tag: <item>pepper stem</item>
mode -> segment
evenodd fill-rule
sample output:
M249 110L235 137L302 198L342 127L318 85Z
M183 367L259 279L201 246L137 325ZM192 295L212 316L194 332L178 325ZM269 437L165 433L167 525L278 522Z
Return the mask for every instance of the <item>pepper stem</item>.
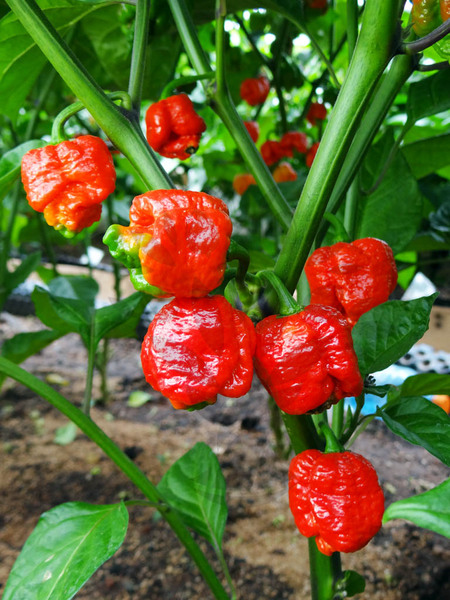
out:
M171 81L163 88L160 99L164 99L172 95L173 91L178 88L202 80L214 79L215 75L214 71L209 71L203 74L187 76L178 78Z
M296 302L279 277L272 271L268 270L264 270L259 272L256 276L258 280L268 282L273 289L277 297L278 303L278 313L283 316L287 316L298 313L302 310L302 306Z
M334 243L341 242L346 242L346 243L350 242L350 237L344 225L334 214L328 212L324 212L323 218L331 224L334 228L333 237Z
M335 434L325 419L318 425L318 429L325 439L326 446L325 447L325 452L328 453L339 452L343 452L344 448L337 438Z

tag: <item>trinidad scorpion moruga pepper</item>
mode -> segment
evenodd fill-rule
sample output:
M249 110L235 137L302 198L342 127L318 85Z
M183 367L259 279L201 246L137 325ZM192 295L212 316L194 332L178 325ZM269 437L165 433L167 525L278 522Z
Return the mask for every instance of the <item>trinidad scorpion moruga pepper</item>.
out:
M147 382L155 389L168 398L176 409L188 408L205 402L209 404L216 403L218 393L228 397L239 397L248 392L251 386L253 371L252 357L254 353L255 341L254 325L246 314L233 308L223 296L208 296L203 298L178 298L163 307L154 318L150 325L142 346L141 357L143 369Z
M182 93L161 100L151 105L148 109L145 117L147 132L147 139L150 147L164 157L185 160L197 151L200 142L201 134L206 130L206 125L203 119L197 114L189 97Z
M256 78L247 78L241 83L240 90L240 97L251 106L256 106L265 102L270 90L270 85L269 80L264 76L262 75Z
M384 510L384 496L374 468L363 456L350 452L336 452L324 454L318 450L310 449L302 452L292 459L289 470L289 504L296 524L301 534L307 537L315 536L318 549L324 554L329 556L334 552L354 552L365 546L380 529Z
M360 316L374 307L386 301L396 286L397 280L397 272L392 250L385 241L374 238L363 238L350 243L340 242L328 247L317 248L308 259L305 266L305 272L311 291L311 304L320 304L334 307L343 313L352 326L356 323Z
M346 396L358 396L362 391L363 383L353 345L350 328L345 319L335 308L317 305L307 307L300 312L286 316L271 315L257 324L256 335L255 370L258 376L281 410L289 414L296 415L323 410Z
M76 233L98 221L101 216L101 204L115 189L116 174L110 151L103 140L95 136L85 135L72 140L31 150L23 156L21 171L23 183L30 206L38 212L42 212L47 223L58 230Z
M134 198L130 211L130 226L111 225L104 236L104 242L109 248L112 256L129 268L131 281L137 289L159 297L203 297L222 283L232 228L226 204L221 200L205 193L179 190L154 190Z

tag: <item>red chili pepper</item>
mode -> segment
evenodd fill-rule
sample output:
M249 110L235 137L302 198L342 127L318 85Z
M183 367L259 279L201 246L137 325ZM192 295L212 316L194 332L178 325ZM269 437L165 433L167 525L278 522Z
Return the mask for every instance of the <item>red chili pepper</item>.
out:
M287 162L281 162L275 169L273 173L273 178L277 183L282 182L291 181L295 181L297 178L297 174L290 164Z
M262 144L260 149L263 160L269 167L285 156L283 150L279 141L272 140L268 140Z
M311 167L317 153L320 143L316 141L310 148L307 152L305 162L306 162L306 166L310 168Z
M259 135L259 126L257 122L255 121L244 121L244 124L250 136L254 143L256 143L258 139Z
M280 409L289 414L301 414L323 410L346 396L357 396L362 392L363 383L353 345L350 328L344 317L334 308L316 305L307 307L299 313L282 317L274 315L267 317L257 324L256 329L257 343L255 357L255 370L262 383L273 397Z
M280 141L280 146L284 156L292 157L294 150L299 153L305 154L307 152L308 144L308 140L306 134L299 132L294 131L290 131L285 133L282 137Z
M204 296L221 284L226 266L226 256L230 241L232 225L226 204L221 200L205 193L177 190L155 190L136 197L130 207L130 226L111 225L104 236L104 241L109 247L111 254L129 268L135 288L162 297L176 296L181 297L197 297Z
M373 238L363 238L350 243L340 242L331 246L319 248L310 256L305 265L305 272L311 291L311 304L316 304L332 306L342 312L352 326L356 323L360 316L374 307L386 301L395 288L397 281L397 271L392 250L386 242Z
M269 81L266 77L262 75L256 78L250 78L246 79L241 83L240 90L240 97L251 106L256 106L265 102L270 90L270 85Z
M233 182L233 188L238 195L243 195L250 185L255 185L256 183L254 176L248 173L241 173L243 174L238 174L234 177Z
M245 313L235 309L221 296L210 296L198 299L177 298L162 308L153 319L143 342L141 354L142 365L147 382L155 389L167 397L176 409L188 408L204 402L211 404L216 402L218 394L235 398L246 394L251 387L253 371L252 359L255 345L254 326Z
M23 156L21 170L23 183L30 206L38 212L42 212L47 223L58 230L66 230L70 232L79 232L100 219L102 209L101 204L115 189L116 174L111 154L105 142L97 137L87 135L71 140L29 151Z
M313 448L302 452L292 459L289 470L289 504L296 524L301 534L307 537L315 536L318 550L329 557L333 552L354 552L365 546L381 528L384 509L384 496L375 470L369 461L362 456L351 452L323 453Z
M328 0L306 0L306 2L309 8L316 10L319 10L325 13L328 8Z
M147 130L147 139L150 146L161 155L168 158L177 158L184 161L197 151L200 142L201 134L206 130L206 125L203 119L197 114L189 97L182 93L161 100L153 104L148 108L145 118Z
M327 111L325 107L322 103L312 103L310 106L306 116L306 120L312 125L315 126L318 120L324 120L327 115Z

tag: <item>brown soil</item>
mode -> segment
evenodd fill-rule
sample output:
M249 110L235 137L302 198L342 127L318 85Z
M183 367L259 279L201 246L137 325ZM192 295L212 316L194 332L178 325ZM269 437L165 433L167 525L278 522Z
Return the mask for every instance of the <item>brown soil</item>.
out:
M225 537L226 557L240 600L307 600L309 595L307 542L297 532L288 508L286 488L288 462L275 458L265 393L256 383L248 396L237 400L221 398L216 405L194 413L173 410L165 399L154 392L151 402L139 408L129 408L126 402L132 390L148 390L140 368L138 341L118 340L111 344L111 359L109 364L111 400L107 405L93 410L93 418L144 471L156 483L168 467L199 440L208 443L219 458L226 481L229 515ZM23 544L35 526L41 513L61 503L74 500L95 503L113 503L122 498L133 499L141 496L106 457L82 434L69 446L57 446L53 441L55 430L66 422L65 418L23 386L10 381L5 385L0 402L1 419L0 542L0 591ZM115 556L101 567L76 597L82 600L205 600L212 597L192 562L164 521L156 519L153 509L134 507L130 509L130 523L125 542ZM358 553L342 556L344 569L355 569L366 577L366 591L359 598L378 600L447 600L450 596L450 546L445 538L402 521L394 521L386 524L369 545ZM421 448L409 444L392 434L377 420L358 439L352 449L366 456L375 466L385 492L387 504L434 487L448 476L448 470L436 459ZM54 382L55 387L74 403L79 403L84 388L85 352L76 335L70 334L23 364L27 369L40 377ZM40 328L34 317L20 318L2 312L0 322L0 339L15 333Z

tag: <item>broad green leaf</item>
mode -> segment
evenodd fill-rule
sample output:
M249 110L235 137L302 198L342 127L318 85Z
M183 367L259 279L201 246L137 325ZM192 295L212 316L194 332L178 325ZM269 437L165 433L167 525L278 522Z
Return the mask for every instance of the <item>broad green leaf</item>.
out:
M63 334L74 331L73 325L69 323L60 316L54 307L51 301L51 296L47 290L37 285L30 296L35 306L35 311L37 316L43 324L60 332Z
M148 304L150 297L146 294L136 292L128 297L112 305L97 310L95 316L95 337L98 342L104 337L115 338L129 337L133 338L137 337L136 330L144 308Z
M402 153L406 160L415 178L420 179L435 172L444 167L450 165L450 134L445 134L417 141L406 145L402 147Z
M51 280L49 287L50 301L54 309L62 319L73 327L73 331L79 331L82 336L86 336L86 328L90 328L92 322L95 309L95 298L99 289L97 282L90 277L84 276L63 276Z
M406 109L409 121L413 123L421 119L450 109L450 79L446 71L442 71L423 79L410 85Z
M358 357L359 367L363 375L383 370L404 356L414 343L421 339L428 327L431 309L437 294L409 301L394 300L382 304L362 315L352 330L352 334L355 350Z
M373 237L385 240L396 254L404 249L418 231L423 217L423 200L416 179L412 174L407 162L400 152L397 152L381 182L371 194L362 198L359 203L359 211L356 238ZM371 150L365 162L365 185L370 188L378 179L382 172L389 153L394 143L392 132L388 132Z
M6 299L17 286L26 280L31 273L34 272L40 263L41 259L41 252L36 252L26 257L14 271L8 274L3 288L0 294L0 307L2 306Z
M412 522L421 527L428 529L444 536L450 539L450 479L448 479L433 489L416 496L395 502L388 507L385 512L383 518L384 523L393 519L404 519Z
M158 484L158 489L173 509L177 510L185 524L207 539L216 548L220 548L223 536L227 515L227 508L225 496L225 482L217 458L210 448L204 442L199 442L171 466Z
M30 140L5 153L0 159L0 198L4 195L20 175L21 165L21 161L24 154L30 150L44 146L46 142L39 140Z
M450 375L427 373L410 376L404 381L399 390L402 396L418 396L440 394L450 395Z
M450 418L442 409L423 397L407 397L398 399L377 410L377 414L379 415L392 432L413 444L421 446L448 466L450 466Z
M365 589L365 581L364 577L355 571L351 570L345 570L342 574L335 586L335 591L338 592L338 597L342 597L344 598L353 596L357 594L363 593Z
M4 342L1 348L1 355L16 364L20 363L29 357L35 354L63 335L61 331L45 329L39 331L20 333L9 339Z
M14 13L10 12L0 20L0 111L13 121L46 61L45 57L28 34ZM62 36L81 19L89 15L99 7L74 0L39 0L38 4L58 32Z
M3 600L70 600L98 568L116 552L123 542L128 527L128 513L124 504L106 505L95 505L72 502L55 507L42 515L36 527L26 542L10 574L4 591Z

